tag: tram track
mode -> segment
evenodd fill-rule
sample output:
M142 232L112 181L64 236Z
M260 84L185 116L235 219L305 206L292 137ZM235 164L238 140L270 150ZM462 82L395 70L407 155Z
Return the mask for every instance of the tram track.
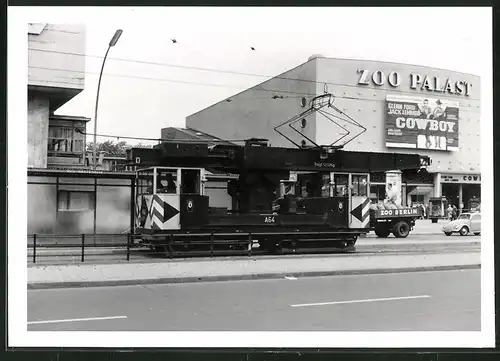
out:
M455 243L450 241L446 242L437 242L433 244L424 244L414 243L400 244L359 245L354 252L343 252L336 248L306 249L299 249L295 251L287 249L278 254L270 254L258 248L253 248L250 257L247 251L236 250L218 251L213 251L213 258L208 251L199 252L195 251L177 254L171 256L165 253L158 253L146 248L131 248L127 262L127 250L121 247L117 248L108 247L86 248L85 253L85 262L81 262L80 252L79 248L53 248L37 250L36 265L57 265L81 263L86 264L118 263L167 262L172 259L176 261L195 262L209 259L218 260L233 260L255 258L263 258L268 259L288 257L307 258L330 256L334 258L338 257L353 256L351 257L381 256L389 254L412 255L419 255L449 253L480 252L481 248L480 243L475 241ZM28 254L28 264L33 267L32 255Z

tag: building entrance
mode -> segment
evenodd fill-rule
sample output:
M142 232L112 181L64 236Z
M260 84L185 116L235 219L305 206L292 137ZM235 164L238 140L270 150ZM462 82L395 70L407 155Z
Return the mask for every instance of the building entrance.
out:
M480 174L441 174L441 194L453 205L457 206L457 208L462 209L462 212L471 210L470 208L476 209L479 202L480 205L481 178Z
M450 205L454 205L458 208L459 208L460 200L459 188L460 184L442 184L442 196L445 197Z
M476 184L464 184L462 185L463 193L463 197L464 209L468 210L471 206L470 201L473 200L479 200L481 197L481 192L480 185Z

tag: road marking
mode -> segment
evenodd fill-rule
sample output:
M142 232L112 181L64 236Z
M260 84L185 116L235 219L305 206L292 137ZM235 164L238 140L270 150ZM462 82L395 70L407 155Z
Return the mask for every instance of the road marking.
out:
M89 321L104 320L121 319L125 319L128 317L126 316L111 316L109 317L104 317L84 318L67 319L55 320L35 321L28 322L28 324L46 324L57 323L76 322Z
M343 301L327 302L317 303L301 304L289 305L292 307L305 307L315 306L332 305L341 304L364 303L375 302L388 301L399 300L414 299L429 298L432 296L426 295L421 295L419 296L396 297L386 298L373 299L355 300Z
M297 280L297 278L292 276L285 276L285 279L290 280Z

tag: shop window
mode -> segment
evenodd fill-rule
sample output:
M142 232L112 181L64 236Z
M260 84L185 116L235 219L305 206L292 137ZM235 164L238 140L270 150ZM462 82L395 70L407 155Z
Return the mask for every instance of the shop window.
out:
M411 195L411 202L414 203L424 203L425 197L424 195Z
M84 139L82 134L75 132L76 128L70 127L65 127L59 126L49 125L48 140L48 153L82 153L84 150Z
M94 191L58 191L58 211L92 211L95 209L94 204Z

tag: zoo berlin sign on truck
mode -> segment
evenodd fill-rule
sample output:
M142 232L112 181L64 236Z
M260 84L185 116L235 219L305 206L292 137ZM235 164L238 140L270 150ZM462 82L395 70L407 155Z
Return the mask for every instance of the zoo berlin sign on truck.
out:
M459 143L458 135L459 127L458 121L459 117L459 102L453 100L427 97L405 96L388 94L386 100L386 146L398 148L410 148L449 151L458 151Z

